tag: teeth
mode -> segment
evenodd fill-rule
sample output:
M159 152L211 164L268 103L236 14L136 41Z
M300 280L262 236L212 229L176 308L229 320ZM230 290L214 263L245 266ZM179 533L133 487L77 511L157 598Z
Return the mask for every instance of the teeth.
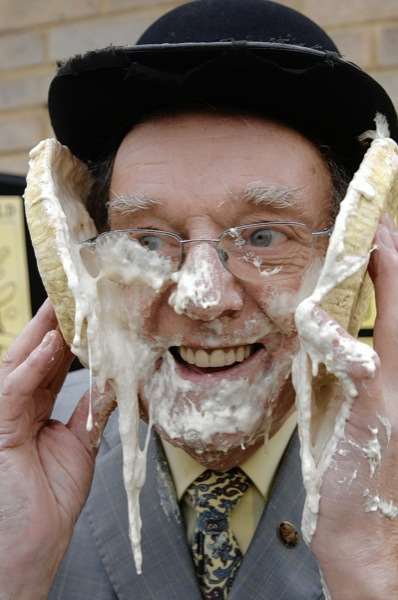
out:
M182 346L179 349L180 354L184 361L188 363L202 368L211 367L220 367L229 366L237 362L242 362L250 356L251 350L251 346L249 345L233 348L229 348L228 350L218 349L208 351L201 349L196 350Z
M183 357L185 361L191 364L194 364L195 360L195 356L193 350L189 348L187 349L186 350L186 357Z
M239 347L237 351L236 352L236 358L237 362L241 362L244 360L245 356L245 351L244 347Z
M211 353L210 358L210 366L212 367L216 367L220 366L220 364L224 363L225 352L222 350L216 350Z
M209 365L209 355L203 350L197 350L195 354L195 362L196 366L201 367L208 367Z

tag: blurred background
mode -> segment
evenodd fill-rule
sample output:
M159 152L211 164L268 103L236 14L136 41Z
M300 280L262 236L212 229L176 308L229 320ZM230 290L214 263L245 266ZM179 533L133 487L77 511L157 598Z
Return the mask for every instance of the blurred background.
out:
M41 139L52 136L46 108L47 90L56 68L56 63L74 54L109 45L129 45L134 43L144 29L157 17L183 2L179 1L157 0L0 0L0 356L43 300L44 294L37 271L23 216L21 195L24 189L29 150ZM384 86L398 107L398 0L282 0L283 3L299 10L322 25L336 42L342 54L366 70ZM371 307L363 334L371 333L374 309Z

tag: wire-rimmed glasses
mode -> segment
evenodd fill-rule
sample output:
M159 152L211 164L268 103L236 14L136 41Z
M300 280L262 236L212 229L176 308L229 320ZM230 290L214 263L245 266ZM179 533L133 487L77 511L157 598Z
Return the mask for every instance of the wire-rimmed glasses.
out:
M214 245L220 260L226 269L239 279L252 282L259 282L272 275L276 275L280 273L289 274L304 267L310 263L315 239L320 236L330 236L332 227L322 229L318 231L312 231L306 224L293 221L265 221L257 223L229 228L217 238L184 239L176 233L148 228L131 228L104 232L97 237L82 243L94 247L115 242L122 237L130 240L168 260L173 271L178 271L183 263L186 252L185 248L189 244L208 243Z

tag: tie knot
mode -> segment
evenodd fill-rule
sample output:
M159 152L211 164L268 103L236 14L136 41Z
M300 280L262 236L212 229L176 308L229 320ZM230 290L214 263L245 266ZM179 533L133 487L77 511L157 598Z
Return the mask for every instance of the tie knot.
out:
M186 492L186 499L197 512L202 513L215 510L222 514L227 515L234 507L249 487L249 482L247 476L238 468L236 467L224 472L218 472L207 470L198 477L189 487Z

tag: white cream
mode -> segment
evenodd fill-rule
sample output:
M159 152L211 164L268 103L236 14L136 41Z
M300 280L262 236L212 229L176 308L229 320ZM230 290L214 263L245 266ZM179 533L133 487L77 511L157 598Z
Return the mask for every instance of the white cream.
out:
M246 447L256 441L260 428L270 426L273 403L280 389L280 382L286 379L290 371L291 357L287 357L276 364L271 372L260 373L252 383L245 378L221 379L216 388L209 377L208 386L204 380L199 385L185 379L178 374L173 357L167 351L160 368L145 384L144 392L151 408L152 423L162 430L169 438L179 445L185 445L201 452L211 446L213 450L226 452L232 447L236 446L236 437L243 438L242 442Z
M321 570L320 571L320 577L322 589L323 590L324 600L332 600L332 598L326 583L325 579Z
M134 284L134 286L145 284L157 291L161 288L165 281L169 279L171 274L171 265L166 258L162 259L154 253L149 252L144 248L134 243L128 243L123 235L112 236L110 237L105 236L104 240L97 245L96 252L102 276L113 281L119 282L123 285L128 286Z
M307 495L303 515L302 529L305 540L310 543L316 528L320 497L320 491L323 475L330 466L339 441L343 438L346 423L357 391L355 383L350 375L353 366L358 365L365 377L373 377L376 367L376 355L371 348L341 333L335 322L325 319L317 309L329 292L350 276L366 268L371 248L363 248L363 255L351 255L345 246L345 233L347 220L355 214L361 196L370 202L376 201L376 191L369 182L371 175L369 163L365 160L351 182L346 196L341 206L325 259L325 263L314 292L297 307L295 318L300 340L300 349L293 362L293 383L296 390L303 476ZM312 387L312 379L318 372L320 363L339 380L340 392L333 383L324 388L322 402L317 404ZM374 437L365 448L372 475L379 464L379 449ZM376 139L371 146L384 145L391 147L391 140ZM390 168L397 170L396 161L392 158Z
M172 280L178 284L176 288L169 297L169 303L174 309L177 314L182 314L191 306L206 309L210 308L219 304L220 300L220 292L214 287L214 276L208 254L210 249L204 244L198 244L192 249L189 263L184 265L184 268L177 272L172 274Z
M357 363L371 377L375 371L375 353L370 347L339 333L339 329L333 321L325 320L316 310L324 295L317 285L314 294L300 304L296 312L296 324L300 339L300 349L293 362L293 383L296 391L303 477L307 495L303 513L302 532L305 539L309 544L315 531L320 499L320 490L323 476L330 464L338 443L344 436L345 423L349 416L353 400L357 394L356 386L349 374L349 369ZM312 378L317 375L320 363L326 365L328 371L336 376L341 384L341 394L331 393L330 398L324 397L324 406L320 408L314 405L312 389ZM329 264L328 284L325 293L329 290L333 280ZM345 268L337 269L336 284ZM348 261L347 273L352 274L352 261ZM320 416L322 420L317 421L319 410L323 410ZM363 261L357 261L357 268L361 267ZM314 425L317 435L314 439ZM336 352L336 344L340 346ZM322 286L322 275L320 281Z
M348 481L348 487L350 486L357 477L358 475L358 469L355 469L350 477Z
M222 324L222 328L217 335L206 335L206 330L212 331L212 321L201 323L201 333L199 343L206 347L214 347L222 345L225 347L252 344L264 338L269 334L277 331L276 326L263 314L259 314L255 318L249 319L242 324L238 329L233 318L227 317L221 317L218 321Z
M317 313L317 304L309 299L303 302L296 311L296 322L300 327L302 347L311 359L313 377L318 376L319 364L324 364L329 372L334 374L340 381L344 389L345 394L350 397L355 397L357 393L356 386L347 372L349 366L351 368L356 364L366 371L368 377L372 377L375 372L375 362L376 354L372 348L349 337L341 334L339 325L334 320L325 320L323 314Z
M141 521L139 509L139 494L145 480L146 455L150 430L149 426L144 448L140 450L138 438L139 414L137 392L140 381L149 372L153 371L157 355L156 350L140 337L140 313L143 301L149 301L149 285L152 289L152 296L170 276L170 266L154 254L125 239L119 239L113 251L106 243L98 248L100 270L96 278L91 280L94 294L89 303L81 303L89 309L79 311L79 318L87 321L87 338L91 353L90 368L93 372L100 391L104 389L106 382L110 382L115 392L119 408L119 427L123 452L123 473L128 502L130 529L130 536L137 572L141 573L142 559L140 543L141 537ZM86 292L84 283L87 277L81 279L84 297ZM79 296L75 294L76 304L79 309ZM118 283L114 283L115 277Z
M150 427L144 448L139 448L138 433L139 414L137 392L140 381L148 372L153 371L158 352L140 337L140 311L170 277L170 266L167 261L126 239L119 238L116 242L99 244L95 254L87 247L82 247L80 242L95 237L96 233L95 227L80 199L88 193L88 178L80 166L65 154L66 150L53 140L46 140L31 152L33 161L41 153L45 144L45 158L41 172L36 168L35 177L40 179L44 207L49 215L49 221L55 229L57 251L68 281L68 286L75 300L75 333L72 350L90 369L90 375L102 393L107 382L113 388L119 407L119 424L123 453L123 474L127 494L131 540L136 569L139 574L142 567L141 542L141 522L139 508L139 494L145 480L145 460L149 437ZM87 426L89 430L95 425L95 405L92 411L91 400Z
M389 419L383 415L377 414L377 418L382 425L383 425L385 432L387 444L387 447L389 444L391 439L392 429L391 423Z
M365 506L365 512L379 512L383 516L391 520L398 518L398 507L392 500L388 501L383 499L377 494L373 496L371 495L368 489L363 494L366 499Z
M179 273L171 274L168 262L125 239L119 238L109 243L103 237L94 254L89 246L82 247L79 242L96 236L95 228L80 200L82 189L74 189L73 169L66 171L61 165L51 164L53 157L49 157L48 171L56 180L49 179L45 193L49 200L45 205L56 228L57 248L75 303L75 335L72 348L82 362L90 367L90 375L101 393L107 382L114 391L119 407L119 425L123 454L123 473L128 503L131 542L137 572L141 572L142 564L141 546L141 520L139 510L139 494L145 480L145 460L151 423L144 448L140 449L138 439L139 414L137 396L139 384L155 371L156 361L171 341L158 338L152 346L140 336L140 326L143 313L163 284L171 282L171 276L177 284L174 296L170 301L178 314L192 303L206 309L218 303L220 298L214 293L212 266L208 260L208 251L197 246L195 261ZM220 405L216 408L216 398L209 393L206 410L184 410L187 421L180 423L170 419L165 402L172 395L168 388L166 396L158 396L168 380L167 373L173 378L171 356L166 352L161 371L153 379L154 401L150 403L150 418L166 428L171 437L180 435L182 430L184 439L199 439L197 449L199 453L209 437L225 431L233 433L245 429L260 417L265 394L262 384L266 384L271 396L275 382L273 378L251 384L244 380L234 383L224 382L220 387ZM242 336L251 331L258 338L258 322L248 323ZM240 406L242 395L248 393L252 399L248 407ZM187 383L178 378L173 385L181 391ZM250 426L244 444L251 444L251 430ZM95 426L90 409L88 428ZM266 411L272 411L272 402L268 400ZM180 336L175 335L176 346L180 343ZM219 336L220 327L217 323L215 334Z
M370 477L373 478L377 470L381 463L382 457L381 450L381 446L378 437L378 429L368 426L368 428L371 434L371 438L362 446L358 443L353 440L349 439L348 442L351 446L361 451L365 457L368 461L370 473Z
M100 391L104 389L106 382L111 382L119 407L119 427L123 452L123 475L127 494L130 528L130 536L137 572L141 573L142 559L140 543L141 539L141 521L139 509L139 494L145 480L146 455L149 438L150 426L144 448L140 450L138 438L139 414L137 392L140 381L149 372L153 371L158 352L140 338L140 322L139 315L144 299L148 300L148 286L153 289L152 296L170 276L170 268L166 261L162 261L155 255L129 241L120 239L114 250L104 245L98 248L100 270L94 280L87 275L80 278L80 285L75 296L78 318L80 322L87 322L87 339L91 354L90 366ZM82 340L78 338L74 350L78 351ZM88 302L88 288L93 294Z
M233 379L229 376L219 381L215 387L210 376L207 385L204 377L196 384L183 378L178 374L174 360L170 353L166 353L161 367L145 385L145 396L152 409L151 417L154 425L176 444L190 447L199 455L210 448L214 451L227 452L239 442L242 449L254 443L261 434L267 439L269 427L272 423L272 413L275 400L290 373L292 357L287 351L284 357L273 364L272 369L264 367L264 371L259 373L254 381L249 382L245 377ZM220 339L225 346L247 344L252 343L279 329L262 314L246 321L242 330L238 330L229 317L222 317L215 322L203 323L202 328L216 332L216 336L205 336L206 343L220 345ZM201 302L202 292L207 290L201 278L193 279L190 266L184 266L188 271L188 278L181 272L175 279L178 285L171 303L177 313L191 302L196 306L206 307L207 301ZM315 281L313 277L314 268L308 270L300 292L290 292L285 314L292 314L292 302L296 307L304 287L308 288L308 277ZM212 267L202 264L202 269L206 271Z
M257 270L261 277L266 278L274 275L278 275L282 270L281 266L272 267L268 268L262 268L263 264L261 260L257 255L250 251L246 251L242 258L246 262L252 264ZM236 245L236 240L235 243Z
M355 469L349 477L347 476L343 477L343 479L339 480L338 479L338 483L342 485L347 485L345 486L350 487L353 482L357 477L358 473L358 469Z
M93 383L93 374L91 366L92 364L90 344L88 341L87 345L88 349L89 369L89 411L87 419L86 427L87 431L93 431L93 403L92 399Z
M378 437L378 429L376 428L368 427L371 434L371 438L362 449L363 452L369 463L370 477L373 478L378 467L380 466L382 457L381 452L381 446Z
M224 330L224 324L222 320L220 319L214 319L214 320L207 323L206 326L208 330L215 334L217 340L223 334Z
M62 206L53 201L54 189L48 188L48 196L51 200L46 206L52 215L51 222L57 224L57 246L76 304L75 335L73 350L85 364L89 364L99 389L103 391L106 381L110 382L118 400L120 415L120 431L123 449L123 470L128 500L131 539L137 572L141 572L139 493L145 479L145 458L149 436L142 451L138 442L138 413L137 390L140 383L145 379L147 396L150 400L150 419L172 438L192 443L199 453L210 443L217 443L219 433L230 435L245 433L244 446L252 443L253 424L264 416L264 402L267 416L266 421L270 425L273 405L281 381L289 375L291 357L276 365L271 373L261 374L252 384L243 378L235 380L222 380L217 390L211 389L204 395L203 386L198 386L197 392L201 396L200 410L187 396L196 393L195 385L177 376L173 359L167 351L164 355L162 366L150 379L158 354L158 344L151 346L140 337L140 310L148 298L148 289L152 289L153 296L171 278L178 286L168 300L178 315L192 306L208 309L218 304L221 299L213 284L214 280L213 266L209 259L209 247L205 244L198 244L190 255L191 261L178 273L170 274L168 263L142 249L134 249L125 240L112 245L104 244L98 248L99 263L84 263L78 242L96 236L95 228L80 201L82 190L75 192L69 180L73 181L73 173L64 173L62 179L55 182L56 196L60 198ZM361 267L355 263L344 267L339 277L343 277ZM229 451L229 442L218 442L220 450ZM303 407L309 392L306 387L303 391ZM186 401L181 405L174 399L185 397ZM220 327L218 323L214 328L214 334L219 335ZM303 351L302 358L307 369L307 355ZM49 167L57 177L56 164ZM336 285L335 276L329 284ZM87 327L87 342L84 332Z
M268 311L273 319L285 316L292 316L301 302L311 294L312 294L319 278L324 261L320 258L315 258L310 264L305 271L299 290L295 292L288 290L278 290L273 293L268 290L266 290Z

